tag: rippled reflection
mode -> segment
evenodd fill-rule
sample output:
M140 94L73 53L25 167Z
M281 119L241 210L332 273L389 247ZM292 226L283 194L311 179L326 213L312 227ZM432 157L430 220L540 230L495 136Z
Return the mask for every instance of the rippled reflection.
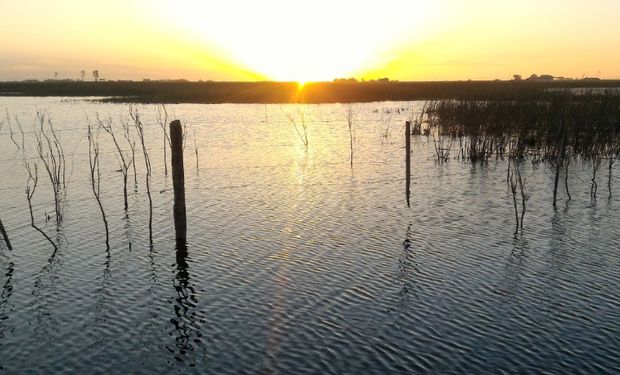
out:
M52 254L43 268L36 274L32 291L32 304L34 312L35 328L35 334L38 339L43 342L52 339L59 331L58 321L56 316L57 312L54 309L54 305L58 297L57 290L57 286L59 282L59 274L62 270L64 262L62 249L59 246Z
M174 347L166 346L176 362L182 362L191 367L196 366L196 357L201 353L196 353L196 349L204 346L202 341L201 324L205 322L200 318L197 312L197 303L196 292L190 281L191 279L188 261L188 252L187 247L183 244L177 243L176 256L176 271L173 285L176 293L173 304L175 317L171 318L170 321L174 327L175 331L173 333L175 343Z
M412 224L410 223L407 228L406 234L401 254L398 260L399 268L398 278L402 284L402 288L399 292L400 302L399 304L401 309L405 309L411 296L418 297L418 293L420 288L418 284L417 279L419 272L417 261L416 261L414 248L412 248Z
M10 307L9 300L13 292L13 277L15 269L15 266L13 262L9 262L6 267L5 278L4 284L2 286L2 290L0 294L0 347L2 344L2 340L5 338L6 322L10 317L9 315Z
M412 136L413 201L409 210L402 198L404 132L399 131L412 110L418 113L423 103L370 103L353 105L356 134L354 169L350 165L351 140L347 124L347 107L339 104L302 106L309 127L307 148L281 109L298 114L295 105L174 105L169 107L197 136L186 145L186 188L189 249L174 242L170 178L164 174L161 131L153 120L155 106L139 106L145 126L145 140L152 164L152 208L146 195L144 156L136 153L138 190L130 196L128 211L123 210L122 184L110 146L102 137L102 202L110 223L110 250L104 250L99 213L83 161L87 154L84 113L128 117L127 106L50 98L0 98L0 103L27 121L35 105L47 108L61 131L64 149L74 150L72 179L68 185L64 221L54 237L51 221L45 229L60 245L56 254L28 225L24 197L22 153L14 147L9 134L0 132L0 211L10 224L14 251L0 254L0 372L13 373L320 373L439 373L443 374L490 373L601 373L619 366L616 351L620 329L619 194L589 200L591 169L587 162L570 164L572 201L562 211L553 211L551 201L553 176L547 167L522 164L530 195L524 231L514 235L514 210L506 185L506 159L473 165L454 160L436 164L432 137ZM44 188L33 203L37 224L54 205ZM384 136L386 108L392 112L387 140ZM199 147L200 175L192 152L193 145Z
M500 289L507 297L514 296L518 292L522 285L523 279L526 275L526 264L529 248L529 244L522 231L514 235L512 242L512 247L505 266L505 276L501 285L500 284Z

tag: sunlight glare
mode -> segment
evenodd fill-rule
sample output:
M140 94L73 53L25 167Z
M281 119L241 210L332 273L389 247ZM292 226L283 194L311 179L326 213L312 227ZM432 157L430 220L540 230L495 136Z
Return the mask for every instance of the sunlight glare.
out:
M327 80L350 76L374 58L379 53L413 32L422 33L420 26L428 7L423 1L385 0L378 10L377 5L350 1L335 2L323 0L298 2L271 0L257 2L231 1L215 5L197 0L170 1L167 10L187 32L200 34L206 43L215 43L241 64L274 80L305 82Z

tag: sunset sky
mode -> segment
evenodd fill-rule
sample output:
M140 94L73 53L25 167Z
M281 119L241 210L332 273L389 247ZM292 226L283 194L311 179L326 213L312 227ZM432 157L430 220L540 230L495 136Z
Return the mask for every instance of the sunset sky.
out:
M508 79L514 74L529 75L533 73L580 78L584 76L620 79L620 0L519 0L421 0L345 1L331 0L294 1L264 0L260 1L138 0L22 0L18 1L0 0L0 80L45 79L55 77L77 79L81 69L87 70L87 79L95 69L106 79L181 78L193 80L287 80L294 81L331 80L338 77L373 78L385 77L400 80Z

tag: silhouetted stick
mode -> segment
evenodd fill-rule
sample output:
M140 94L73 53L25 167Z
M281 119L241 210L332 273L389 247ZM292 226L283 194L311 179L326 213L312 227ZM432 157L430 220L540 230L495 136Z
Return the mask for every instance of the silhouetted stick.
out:
M592 182L591 189L591 198L595 199L597 193L598 185L596 181L597 172L600 166L601 162L600 158L599 157L595 157L593 161L593 173L591 181Z
M193 129L193 133L194 147L196 162L196 168L197 174L199 171L199 159L197 143L196 138L196 134L195 129Z
M100 190L100 184L101 178L99 158L100 154L99 149L99 125L96 129L94 134L89 123L87 136L89 144L89 150L88 154L89 158L90 179L92 190L100 210L105 229L106 247L109 250L109 233L107 220L100 197L101 197Z
M299 137L302 141L305 147L308 148L308 130L304 112L298 109L298 114L300 119L301 125L301 132L294 117L286 112L283 111L288 120L293 124L296 131Z
M56 220L57 226L62 220L64 205L64 196L66 193L66 187L65 178L66 172L64 150L50 120L45 118L45 114L41 112L37 112L36 117L36 127L34 133L37 143L37 150L39 158L43 163L48 175L53 190ZM49 130L44 126L47 123Z
M12 250L12 246L9 239L8 235L2 223L1 218L0 220L0 232L1 232L5 242L6 243L9 250Z
M572 197L570 193L568 183L569 173L569 169L570 159L567 159L565 167L565 189L568 197L568 201L572 200Z
M22 150L22 147L15 141L14 136L13 130L11 124L10 113L9 115L8 109L5 109L6 113L6 119L9 131L9 135L11 140L18 150Z
M517 197L517 191L518 181L515 176L518 169L518 165L517 165L516 161L513 161L514 168L510 171L509 180L513 201L513 205L515 214L516 225L515 230L515 234L517 234L520 227L520 221L518 208ZM510 164L510 159L509 162Z
M620 153L620 151L614 155L611 155L609 161L609 165L608 182L609 196L611 199L612 195L612 172L613 166L616 160L616 159Z
M526 212L527 206L527 200L528 198L524 190L524 185L522 177L520 172L520 168L518 164L516 170L517 171L517 175L522 201L522 209L520 219L520 226L523 230L523 226L524 216Z
M121 119L121 121L123 128L123 135L129 146L131 151L131 163L133 167L134 183L134 191L138 192L137 191L137 174L135 158L135 140L131 132L129 122Z
M347 112L347 120L350 138L350 161L351 169L353 166L353 156L354 150L355 132L353 120L353 111L351 106L349 105Z
M152 229L152 198L150 188L151 166L150 160L146 146L145 141L144 127L141 121L138 109L130 108L130 116L132 119L136 128L141 145L144 157L146 174L145 172L145 185L148 199L149 203L149 222L148 226L149 230L149 243L152 249L153 244Z
M170 138L166 129L167 119L168 121L168 114L166 108L164 104L157 107L157 123L161 128L163 132L163 136L164 168L164 172L166 177L168 175L167 162L167 144L170 144Z
M186 241L186 231L187 227L186 218L184 179L183 152L183 128L179 120L175 120L170 123L170 136L172 172L174 195L174 205L173 209L177 248L183 248Z
M410 191L411 169L410 171L411 165L411 159L410 161L411 153L410 135L411 133L411 125L410 121L406 121L405 141L406 159L406 196L407 206L410 207Z
M109 117L106 122L100 120L97 114L97 120L98 126L111 136L116 150L117 160L118 160L120 169L123 175L123 187L124 205L124 209L127 213L128 208L127 185L129 168L134 161L133 156L131 160L129 160L129 155L126 154L121 147L118 142L112 126L112 121Z
M55 255L58 248L57 246L47 234L35 224L35 223L32 205L32 199L36 190L38 182L38 166L36 162L31 165L25 161L24 163L25 168L28 174L27 184L26 185L25 191L28 203L30 216L31 220L31 226L47 239L51 243L54 248L54 251L52 257Z

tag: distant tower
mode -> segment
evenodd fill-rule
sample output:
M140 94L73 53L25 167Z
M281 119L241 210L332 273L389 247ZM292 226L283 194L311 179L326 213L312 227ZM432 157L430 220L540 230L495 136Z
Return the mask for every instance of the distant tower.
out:
M57 80L58 78L58 72L54 72L54 79Z
M85 70L81 70L80 73L80 80L83 81L84 81L85 74Z

